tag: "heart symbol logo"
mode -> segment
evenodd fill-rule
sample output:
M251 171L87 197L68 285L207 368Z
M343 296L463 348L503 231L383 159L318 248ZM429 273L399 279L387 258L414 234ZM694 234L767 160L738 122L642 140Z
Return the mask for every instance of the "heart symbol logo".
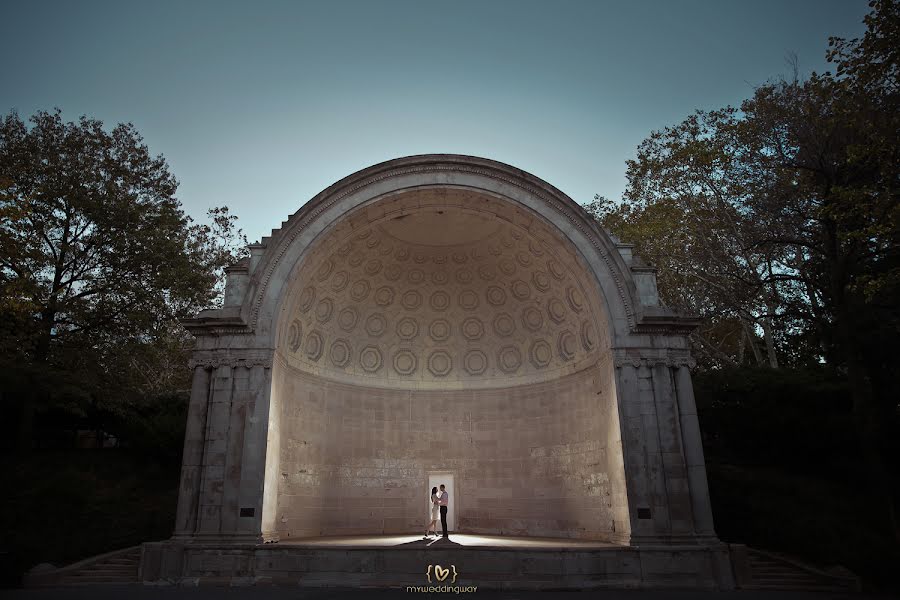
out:
M448 576L450 572L450 569L444 568L439 565L435 565L435 575L439 582L444 581Z

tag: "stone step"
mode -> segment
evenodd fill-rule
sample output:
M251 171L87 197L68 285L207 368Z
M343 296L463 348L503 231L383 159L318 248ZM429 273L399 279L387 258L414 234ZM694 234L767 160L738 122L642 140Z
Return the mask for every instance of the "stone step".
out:
M787 566L783 563L768 562L762 563L750 561L750 569L797 569L794 565Z
M787 565L794 566L788 559L784 559L784 560L772 557L762 556L755 556L751 554L749 558L750 565Z
M781 582L786 583L798 583L821 584L826 584L821 579L809 577L785 575L784 576L776 577L766 576L753 578L753 583L760 583L764 582L769 583L777 583Z
M434 581L430 584L423 578L396 579L392 578L387 579L368 580L352 584L354 589L392 589L405 590L407 586L412 587L434 587L439 586L476 587L480 590L494 590L510 588L547 591L564 590L572 591L572 587L563 585L555 586L556 580L505 578L484 579L470 578L452 583L448 580L443 582ZM307 587L335 587L335 579L328 577L320 578L303 578L299 585ZM620 583L611 583L610 588L620 588ZM297 581L292 581L291 585L296 585Z
M91 566L93 567L88 567L79 571L79 573L90 574L96 574L100 573L105 574L137 574L138 570L137 566L110 567L98 566Z
M820 580L824 578L815 574L798 571L777 571L771 570L773 571L754 571L753 574L754 579L771 578L797 577L816 580Z
M61 581L58 585L67 587L88 586L102 586L106 585L111 586L120 586L139 583L135 580L121 580L117 579L115 580L85 580Z
M768 570L783 571L785 570L792 571L802 568L788 563L774 563L756 564L750 563L750 568L755 571L759 570L763 571Z
M69 575L67 576L76 577L107 576L128 577L137 576L138 569L121 570L101 569L93 569L89 570L85 569Z
M807 570L787 560L779 560L773 557L751 554L749 558L749 564L751 571L752 583L746 587L750 589L832 592L849 590L852 584L839 580L832 580L826 575Z
M795 586L790 586L782 584L772 585L763 584L759 585L755 584L744 588L750 590L783 591L812 592L826 593L845 592L849 592L852 590L845 590L831 586L811 586L807 585Z
M76 572L112 571L110 572L126 572L137 571L139 565L120 565L98 564L94 564L83 567Z
M64 585L124 584L137 583L141 556L141 547L132 547L123 550L112 552L57 569L34 574L26 574L25 587L42 587Z
M136 577L107 576L99 575L94 575L88 576L72 576L64 578L60 581L64 585L83 583L128 583L137 581Z

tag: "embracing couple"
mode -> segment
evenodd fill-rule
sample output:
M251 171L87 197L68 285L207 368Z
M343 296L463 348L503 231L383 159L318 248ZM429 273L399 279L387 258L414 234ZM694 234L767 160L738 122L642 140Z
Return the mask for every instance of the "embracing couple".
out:
M431 493L430 522L426 528L425 537L427 538L430 532L436 535L435 529L439 513L442 526L443 535L444 539L448 537L447 526L447 515L449 499L449 494L446 490L444 484L440 484L440 490L436 487L432 488Z

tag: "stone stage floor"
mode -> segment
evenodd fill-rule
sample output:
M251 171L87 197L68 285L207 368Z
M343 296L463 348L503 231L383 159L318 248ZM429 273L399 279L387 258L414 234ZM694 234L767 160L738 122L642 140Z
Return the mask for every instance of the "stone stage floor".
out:
M879 595L746 590L723 592L647 590L596 590L580 592L496 591L479 590L470 594L438 593L409 593L404 590L348 589L308 589L280 586L226 587L149 586L138 584L57 588L0 590L0 597L12 600L241 600L334 600L342 598L361 600L387 600L420 597L465 597L504 600L541 600L545 598L561 598L565 600L599 599L606 600L831 600L887 600L893 596Z
M451 533L448 538L410 534L406 535L340 536L302 539L287 541L281 541L277 545L281 547L340 548L420 549L432 547L446 549L456 546L468 549L482 548L487 549L532 549L563 550L567 549L590 550L622 547L606 542L558 538L495 536Z
M825 594L765 591L715 592L701 590L732 586L728 547L694 545L624 546L606 542L559 538L523 537L450 533L449 538L419 535L355 535L297 539L261 545L189 544L176 548L182 570L163 571L160 557L171 542L148 543L143 546L142 573L148 589L158 589L160 597L189 598L193 592L164 591L183 589L199 593L210 584L239 598L332 598L345 597L390 598L402 593L423 593L427 590L404 588L430 584L431 567L453 568L457 587L478 586L477 594L509 599L539 598L552 594L583 597L624 598L685 598L718 596L740 598L848 598L857 596L834 593ZM240 587L256 584L254 595L241 596ZM140 591L141 597L155 597L152 592Z

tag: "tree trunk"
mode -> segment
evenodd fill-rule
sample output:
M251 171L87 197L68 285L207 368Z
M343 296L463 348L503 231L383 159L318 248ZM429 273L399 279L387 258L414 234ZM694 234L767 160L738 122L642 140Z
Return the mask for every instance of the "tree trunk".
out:
M777 357L774 340L772 315L774 314L774 306L770 303L767 307L768 314L763 318L762 323L764 338L769 365L771 368L775 369L779 368L779 363Z
M860 447L864 470L871 490L887 521L895 541L900 542L900 524L897 513L897 500L894 496L893 475L887 466L880 448L882 435L883 417L880 413L865 363L856 355L847 358L847 370L852 394L854 423Z
M34 397L35 393L32 388L31 390L26 390L22 397L22 407L19 422L19 429L18 442L17 446L19 454L24 455L30 454L32 448L33 426L35 399Z
M19 424L18 449L19 454L24 455L30 454L33 446L33 440L35 408L39 399L38 395L44 393L42 387L33 382L23 395L23 401ZM53 327L55 320L55 310L48 308L41 313L41 333L35 351L35 364L39 367L47 368Z
M764 317L763 322L764 335L769 363L769 366L774 369L778 369L779 365L774 338L774 322L777 307L780 303L779 293L774 278L770 282L771 291L766 300L766 309L767 313ZM768 277L773 278L774 276L772 265L771 258L767 257L766 262L768 273Z
M754 340L754 335L751 333L749 323L741 316L741 321L747 341L754 355L757 366L762 366L763 362L762 354Z

